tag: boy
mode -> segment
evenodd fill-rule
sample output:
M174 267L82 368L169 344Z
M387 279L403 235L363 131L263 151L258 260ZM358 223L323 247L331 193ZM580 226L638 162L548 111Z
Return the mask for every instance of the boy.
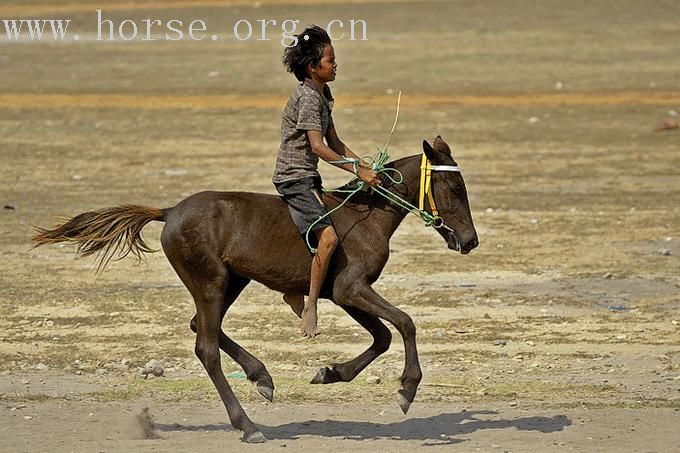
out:
M333 98L327 83L335 80L337 66L330 36L319 26L311 26L297 36L297 44L284 50L283 62L289 72L293 73L300 83L291 96L283 112L281 132L282 139L272 180L277 190L287 201L293 220L302 236L311 225L327 212L321 198L321 178L318 172L318 162L320 158L354 174L355 168L351 162L337 163L346 159L359 159L338 137L331 117ZM303 295L286 294L283 298L293 307L304 305L301 311L301 329L304 337L313 338L318 334L317 323L317 302L321 286L326 276L331 257L339 240L329 216L315 224L313 232L318 240L317 252L312 260L309 294L305 303ZM356 175L371 187L377 185L380 181L372 169L357 164Z

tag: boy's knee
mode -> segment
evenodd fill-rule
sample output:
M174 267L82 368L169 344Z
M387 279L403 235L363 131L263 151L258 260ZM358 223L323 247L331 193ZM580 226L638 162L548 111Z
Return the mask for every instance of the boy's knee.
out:
M319 245L326 247L331 250L333 250L337 247L339 240L334 228L330 227L326 227L321 233L319 240Z

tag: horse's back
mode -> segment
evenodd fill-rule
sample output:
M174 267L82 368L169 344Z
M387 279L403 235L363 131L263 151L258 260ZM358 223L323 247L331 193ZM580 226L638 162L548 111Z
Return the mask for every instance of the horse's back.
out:
M167 211L165 226L161 238L163 248L169 260L193 260L205 255L218 257L230 271L262 283L275 290L286 291L292 286L301 290L307 285L311 260L304 241L293 223L286 204L279 196L252 192L228 192L206 191L189 196Z

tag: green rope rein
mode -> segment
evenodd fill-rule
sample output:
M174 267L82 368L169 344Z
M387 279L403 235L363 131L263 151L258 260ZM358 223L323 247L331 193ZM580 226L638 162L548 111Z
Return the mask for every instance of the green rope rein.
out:
M403 175L397 169L384 167L389 159L386 147L382 149L379 147L375 157L366 156L361 159L364 163L370 163L371 168L379 175L395 184L399 184L403 182ZM432 226L436 220L432 214L420 209L398 195L379 185L371 188L377 193L385 198L390 202L418 216L425 224L425 226ZM306 232L305 237L306 243L311 253L316 255L317 249L310 244L309 236L315 225L346 204L352 197L367 185L356 176L346 184L349 186L356 182L357 185L355 189L328 189L323 191L330 193L348 193L344 200L337 206L322 216L309 226ZM357 165L358 163L356 159L344 159L339 161L333 161L328 163L335 164L351 163L354 164L354 172L357 173Z

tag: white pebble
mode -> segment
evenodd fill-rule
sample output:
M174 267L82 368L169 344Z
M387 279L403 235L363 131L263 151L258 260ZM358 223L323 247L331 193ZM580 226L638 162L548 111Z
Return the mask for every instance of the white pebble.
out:
M366 382L370 384L379 384L381 381L380 377L376 376L367 376L366 378Z
M162 363L158 360L153 359L146 363L141 373L146 377L150 375L157 376L155 377L160 377L164 375L164 367Z

